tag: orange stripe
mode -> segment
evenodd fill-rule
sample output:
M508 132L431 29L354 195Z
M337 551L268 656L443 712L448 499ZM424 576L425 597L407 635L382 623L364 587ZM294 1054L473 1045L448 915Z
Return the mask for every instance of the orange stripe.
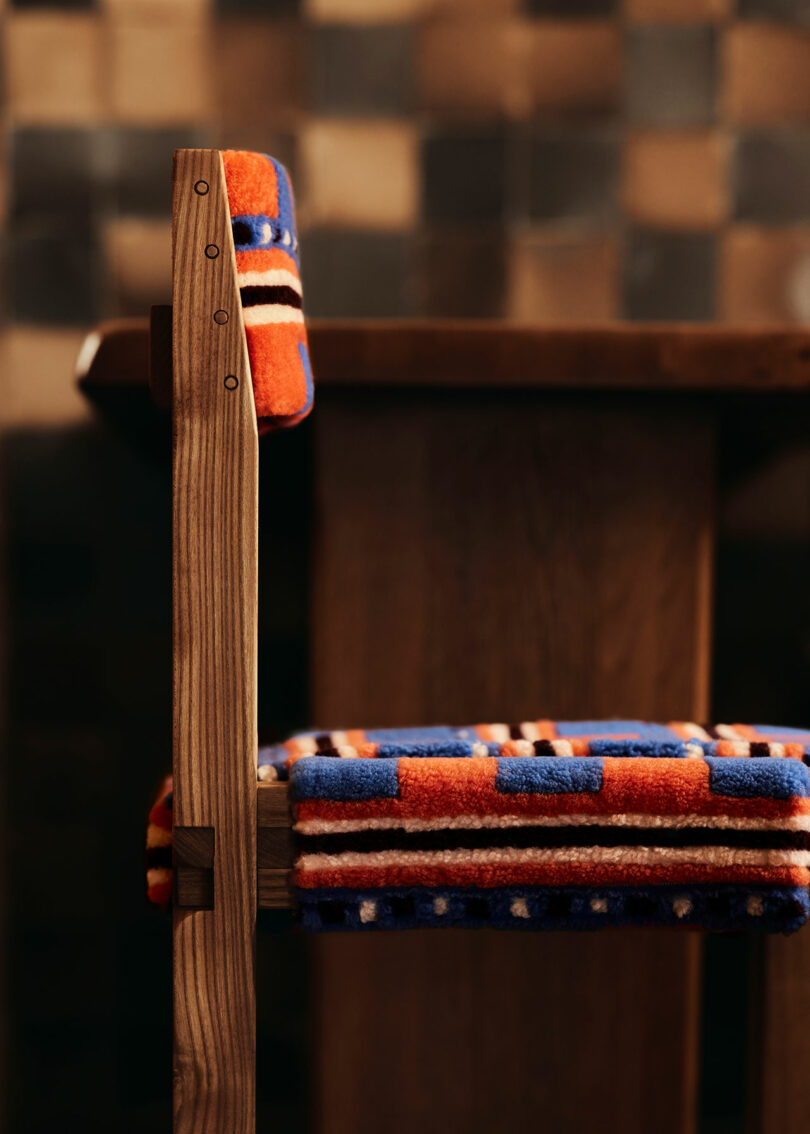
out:
M557 728L555 722L548 720L539 720L534 722L539 734L539 739L545 739L552 740L558 738Z
M298 267L291 255L279 246L266 249L252 249L236 252L237 272L260 271L265 271L273 269L283 269L289 271L298 276Z
M802 867L773 867L739 866L715 867L690 864L675 864L664 866L638 866L584 863L580 864L543 864L474 865L392 866L385 868L351 867L295 872L295 884L303 889L343 887L352 888L374 888L386 886L446 886L466 885L490 888L512 885L563 885L568 884L601 885L617 884L622 885L731 882L739 884L762 883L776 885L807 886L810 882L810 871Z
M422 817L485 814L543 815L633 813L672 815L690 812L702 815L723 815L777 819L789 815L810 814L810 798L795 797L785 800L720 796L709 791L709 767L704 761L673 758L604 758L602 791L592 793L538 794L507 794L496 791L497 760L477 757L453 762L453 776L445 776L447 761L435 758L399 759L400 798L350 802L309 799L296 804L296 817L301 820L382 817Z
M366 734L364 730L356 729L346 731L347 743L353 746L358 746L364 743L366 739Z
M246 215L264 214L273 217L278 217L278 188L275 168L265 155L246 151L224 150L222 154L228 200L231 217Z

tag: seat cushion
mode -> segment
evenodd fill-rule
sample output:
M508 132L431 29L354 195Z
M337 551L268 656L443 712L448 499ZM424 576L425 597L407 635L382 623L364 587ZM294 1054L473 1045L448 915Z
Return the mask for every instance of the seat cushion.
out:
M808 918L810 874L810 733L765 726L701 726L684 722L658 725L629 721L538 721L519 724L307 733L260 753L260 780L289 777L297 847L293 879L303 927L316 930L463 926L586 929L620 925L661 925L793 931Z

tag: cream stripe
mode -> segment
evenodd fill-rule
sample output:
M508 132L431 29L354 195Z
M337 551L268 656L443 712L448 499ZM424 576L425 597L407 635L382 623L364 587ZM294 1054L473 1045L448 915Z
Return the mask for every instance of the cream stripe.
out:
M272 324L289 323L304 323L303 311L284 304L268 304L247 307L243 309L245 327L253 327Z
M690 735L690 739L696 739L708 742L710 742L711 738L708 732L696 723L692 722L679 722Z
M674 828L704 827L733 830L810 830L810 815L804 814L775 819L725 816L702 816L697 814L657 815L638 813L621 813L610 815L577 814L544 816L510 815L469 815L438 817L429 819L380 817L361 819L311 819L297 822L293 828L301 835L311 835L376 830L424 831L462 829L500 829L514 827L544 826L551 827L584 826Z
M451 849L428 851L407 851L345 852L341 854L304 854L296 860L295 867L301 871L348 868L382 868L392 866L429 866L537 864L575 864L580 863L649 866L675 864L723 866L802 867L810 865L810 851L714 847L597 847Z
M300 280L296 274L288 270L282 269L270 269L263 271L250 271L237 273L238 287L255 286L288 286L292 288L300 295L302 290Z

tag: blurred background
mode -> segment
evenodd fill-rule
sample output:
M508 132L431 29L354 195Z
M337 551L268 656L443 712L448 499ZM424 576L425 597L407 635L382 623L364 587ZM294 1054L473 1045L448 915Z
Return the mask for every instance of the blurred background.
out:
M210 0L69 0L61 5L7 0L3 18L5 264L13 370L21 357L70 366L82 328L103 317L142 313L169 294L169 152L179 146L221 146L269 151L289 165L297 191L309 313L328 316L409 315L499 316L548 323L613 319L796 320L810 317L810 3L806 0Z
M5 755L0 768L4 829L7 1018L0 1128L30 1132L168 1129L168 924L143 906L142 848L145 805L169 759L169 523L168 436L149 441L102 428L72 385L83 334L101 318L147 315L149 305L170 299L170 151L189 145L269 151L288 165L297 191L306 307L312 317L409 316L499 317L548 325L616 320L791 322L810 320L810 0L216 0L68 0L63 4L5 0L1 18L4 159L0 192L3 315L0 333L0 607ZM810 447L778 416L738 428L723 461L714 714L807 724L810 669ZM259 947L272 953L261 972L287 971L285 983L264 978L262 1052L287 1086L290 1122L305 1088L305 984L299 950L269 917ZM279 733L307 723L303 592L286 611L263 613L265 640L287 643ZM704 1131L743 1130L739 1090L745 1040L722 1006L707 1018L711 1041L740 1056L735 1069L717 1068L702 1099ZM261 471L269 486L289 459L307 461L308 427L273 448ZM286 502L287 567L305 574L306 543L296 497ZM713 972L744 972L748 956L739 950L710 956Z

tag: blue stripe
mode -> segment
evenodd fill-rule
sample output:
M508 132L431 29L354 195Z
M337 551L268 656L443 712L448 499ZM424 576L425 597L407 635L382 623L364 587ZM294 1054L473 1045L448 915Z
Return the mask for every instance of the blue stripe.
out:
M473 745L470 741L456 740L448 740L444 742L436 741L380 744L377 754L378 758L395 758L399 757L416 758L438 757L445 758L468 758L473 756Z
M381 743L390 742L420 742L434 740L452 740L457 738L460 731L464 731L445 726L423 726L421 727L389 728L380 728L365 730L365 734L368 741Z
M511 887L499 888L421 887L350 889L297 890L302 928L311 931L456 927L543 930L591 930L615 926L659 926L696 925L712 930L753 930L788 933L799 929L810 914L810 897L804 887L716 885ZM363 923L360 918L360 902L374 902L377 919ZM675 898L688 899L693 909L680 919L674 909ZM511 902L517 898L526 902L527 919L511 913ZM753 896L761 898L761 914L748 913L747 900ZM436 914L434 899L445 899L446 913ZM591 902L595 898L605 905L604 913L592 910Z
M312 406L314 397L314 384L307 344L299 341L298 346L299 356L305 376L305 390L306 398L304 406L298 412L302 414L308 413Z
M643 739L645 740L595 740L590 742L590 752L591 756L616 757L645 757L668 758L685 758L687 754L685 742L671 739L667 741Z
M577 737L593 735L608 736L615 734L636 734L640 739L670 741L677 738L673 730L664 725L632 720L589 720L585 721L556 721L557 733L559 737Z
M597 792L602 788L603 762L597 757L568 758L557 760L541 757L513 758L498 758L498 767L495 784L497 790L507 794L526 793L556 794Z
M797 760L787 758L753 759L746 757L705 757L709 768L709 788L714 794L744 798L769 798L785 800L798 796L807 797L810 792L810 773L805 765Z
M293 797L298 801L313 799L349 801L396 798L398 791L398 763L392 760L368 759L342 759L313 756L308 756L295 761L290 770L290 780Z

